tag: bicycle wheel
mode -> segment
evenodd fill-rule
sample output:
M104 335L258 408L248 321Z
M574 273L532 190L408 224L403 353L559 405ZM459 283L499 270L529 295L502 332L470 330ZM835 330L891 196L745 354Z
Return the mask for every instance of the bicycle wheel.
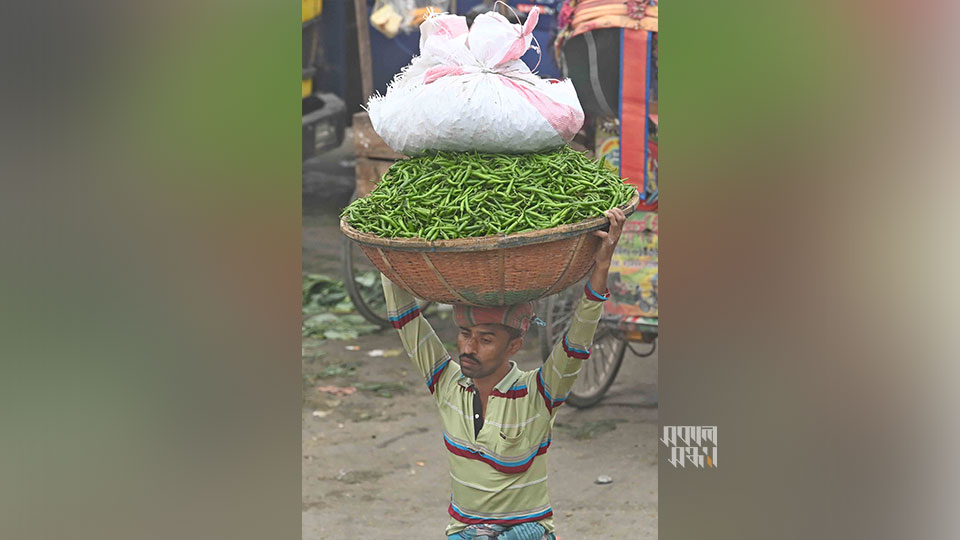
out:
M580 372L565 403L578 408L585 408L594 405L601 400L614 381L621 366L625 355L627 342L614 329L601 325L598 329L591 350L590 357L584 361Z
M350 298L359 314L371 323L384 327L390 327L390 322L386 315L386 303L383 293L379 270L369 261L361 249L355 248L351 239L343 237L342 259L344 283ZM417 299L421 310L424 311L433 303Z

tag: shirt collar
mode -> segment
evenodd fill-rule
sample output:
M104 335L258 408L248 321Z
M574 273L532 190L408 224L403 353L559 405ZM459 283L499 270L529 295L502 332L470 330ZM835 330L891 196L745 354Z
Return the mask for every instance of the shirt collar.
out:
M521 374L516 362L511 360L509 362L511 369L494 388L502 393L506 393L514 384ZM473 387L473 379L464 375L461 373L458 384L465 388Z

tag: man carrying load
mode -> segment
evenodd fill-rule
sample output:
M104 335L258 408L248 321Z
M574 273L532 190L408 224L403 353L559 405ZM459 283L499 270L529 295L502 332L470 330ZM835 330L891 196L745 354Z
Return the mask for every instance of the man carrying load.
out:
M459 364L455 363L428 322L421 316L414 297L381 274L389 317L439 407L450 471L452 493L448 511L451 518L445 533L451 539L495 538L502 540L555 540L552 508L548 499L546 453L550 446L554 418L571 388L589 352L608 292L606 284L609 267L627 215L617 207L604 213L610 220L609 232L594 231L601 240L583 298L578 303L568 331L539 369L522 372L510 358L522 347L524 335L534 316L531 302L494 308L456 305L453 313L460 329L458 337Z

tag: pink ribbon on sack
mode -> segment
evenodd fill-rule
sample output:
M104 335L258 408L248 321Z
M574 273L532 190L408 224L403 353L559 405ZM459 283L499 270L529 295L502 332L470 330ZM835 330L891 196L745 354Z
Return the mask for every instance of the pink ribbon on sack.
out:
M579 130L583 122L583 116L574 108L554 101L548 98L544 94L532 90L528 87L506 77L501 77L501 82L506 86L513 89L522 95L550 124L565 141L571 140Z
M464 69L458 66L438 66L429 69L425 72L424 79L424 84L429 84L443 77L448 76L462 75L467 73Z
M520 94L544 117L563 139L567 141L571 140L581 126L583 121L582 115L573 107L553 101L541 93L537 92L501 73L470 68L466 69L460 66L437 66L427 70L424 74L423 84L430 84L443 77L454 76L483 72L499 75L502 83ZM512 60L520 58L527 49L526 36L531 35L538 21L539 11L535 6L529 13L520 34L497 65ZM551 79L550 83L557 83L561 81Z
M529 12L527 19L524 24L520 35L513 43L511 47L500 61L498 65L507 61L519 58L526 52L527 46L525 37L532 34L535 27L538 21L539 15L539 8L535 7Z

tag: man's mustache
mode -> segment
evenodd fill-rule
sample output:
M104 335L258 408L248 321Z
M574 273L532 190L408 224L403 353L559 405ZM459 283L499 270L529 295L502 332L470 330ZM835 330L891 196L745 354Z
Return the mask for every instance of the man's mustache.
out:
M479 364L479 360L477 358L470 354L462 354L458 357L461 362L465 359L468 359L474 362Z

